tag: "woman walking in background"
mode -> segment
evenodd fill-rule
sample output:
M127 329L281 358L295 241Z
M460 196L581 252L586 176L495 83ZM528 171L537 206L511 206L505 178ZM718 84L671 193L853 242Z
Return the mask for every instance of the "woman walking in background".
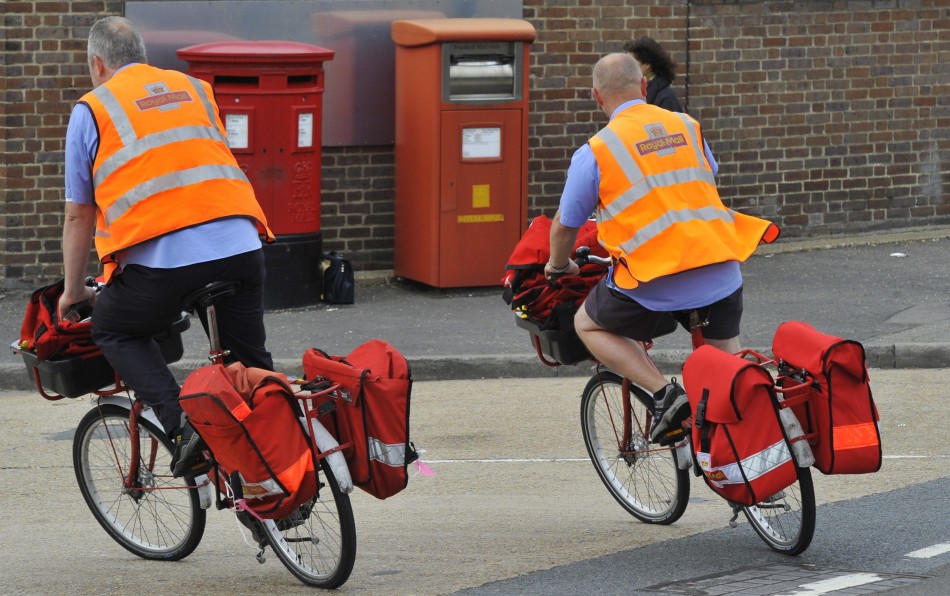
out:
M641 70L648 80L647 94L646 99L647 103L675 112L680 112L684 111L670 86L676 76L675 72L676 64L658 42L648 36L626 42L623 46L623 51L633 56L640 65Z

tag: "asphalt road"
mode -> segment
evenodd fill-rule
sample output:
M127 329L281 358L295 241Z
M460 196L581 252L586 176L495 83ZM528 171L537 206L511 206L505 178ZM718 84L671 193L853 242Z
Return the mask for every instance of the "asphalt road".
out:
M938 593L948 585L949 551L918 559L908 553L950 542L950 440L945 430L950 369L871 370L872 388L881 413L885 460L882 470L874 475L828 477L815 473L819 512L815 541L801 557L789 558L771 552L745 523L733 530L726 527L731 510L695 478L689 510L674 526L647 526L626 515L602 486L586 455L578 420L583 378L416 382L413 395L412 436L435 477L413 476L406 491L384 502L357 491L353 496L359 540L356 568L340 594L590 594L715 593L697 589L736 581L734 574L766 574L755 594L825 594L814 587L861 581L869 592L898 586L896 593ZM313 593L290 575L272 555L264 565L257 564L231 513L210 511L207 532L195 553L177 564L138 560L111 540L89 514L76 485L71 462L71 434L90 403L84 399L46 402L31 392L2 393L0 448L0 594L139 594L143 593L252 594Z

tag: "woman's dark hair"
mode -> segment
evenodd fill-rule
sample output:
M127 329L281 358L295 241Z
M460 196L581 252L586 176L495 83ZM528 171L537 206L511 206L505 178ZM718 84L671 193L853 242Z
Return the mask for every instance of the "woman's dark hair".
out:
M676 64L665 50L653 39L649 37L642 37L636 40L627 41L623 46L623 51L632 55L636 58L638 62L645 63L650 65L654 74L672 83L676 76L675 72Z

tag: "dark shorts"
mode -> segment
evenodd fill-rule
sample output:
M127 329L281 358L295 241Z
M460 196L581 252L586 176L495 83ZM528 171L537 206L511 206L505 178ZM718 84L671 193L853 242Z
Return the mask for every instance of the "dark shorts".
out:
M689 330L690 310L667 312L660 312L649 310L628 296L607 287L605 277L593 288L584 304L588 316L599 326L611 332L639 341L648 341L656 337L673 332L678 322L684 329ZM702 330L703 337L709 339L724 340L738 337L743 306L741 285L734 293L710 305L695 309L699 314L700 320L707 323Z

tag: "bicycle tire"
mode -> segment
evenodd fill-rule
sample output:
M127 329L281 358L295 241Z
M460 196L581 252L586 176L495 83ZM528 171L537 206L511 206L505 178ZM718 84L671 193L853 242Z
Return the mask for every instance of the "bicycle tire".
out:
M115 541L127 550L144 559L174 561L183 559L194 551L203 536L207 512L199 507L198 489L185 487L188 480L174 478L171 473L172 444L163 431L143 417L138 417L139 437L139 469L137 487L131 490L124 487L123 472L130 468L132 445L130 439L129 410L112 403L95 407L83 417L76 430L73 445L73 460L75 475L84 499L97 521Z
M754 530L771 549L793 557L804 552L810 544L814 534L816 522L816 505L813 483L810 468L798 468L798 480L780 493L780 498L774 501L763 502L752 506L744 506L743 511Z
M290 517L279 520L263 520L264 533L272 549L283 564L295 577L308 586L330 589L337 588L345 583L352 572L356 555L356 528L349 496L339 489L336 479L326 460L321 460L320 465L324 478L315 497L307 502Z
M629 391L631 398L632 413L631 436L623 439L623 406L622 377L610 372L600 371L591 378L584 390L581 402L581 422L584 440L590 458L600 478L612 496L626 511L644 523L667 525L674 523L682 516L688 503L690 488L688 470L681 470L677 465L674 448L651 445L649 439L653 400L647 391L631 383Z

